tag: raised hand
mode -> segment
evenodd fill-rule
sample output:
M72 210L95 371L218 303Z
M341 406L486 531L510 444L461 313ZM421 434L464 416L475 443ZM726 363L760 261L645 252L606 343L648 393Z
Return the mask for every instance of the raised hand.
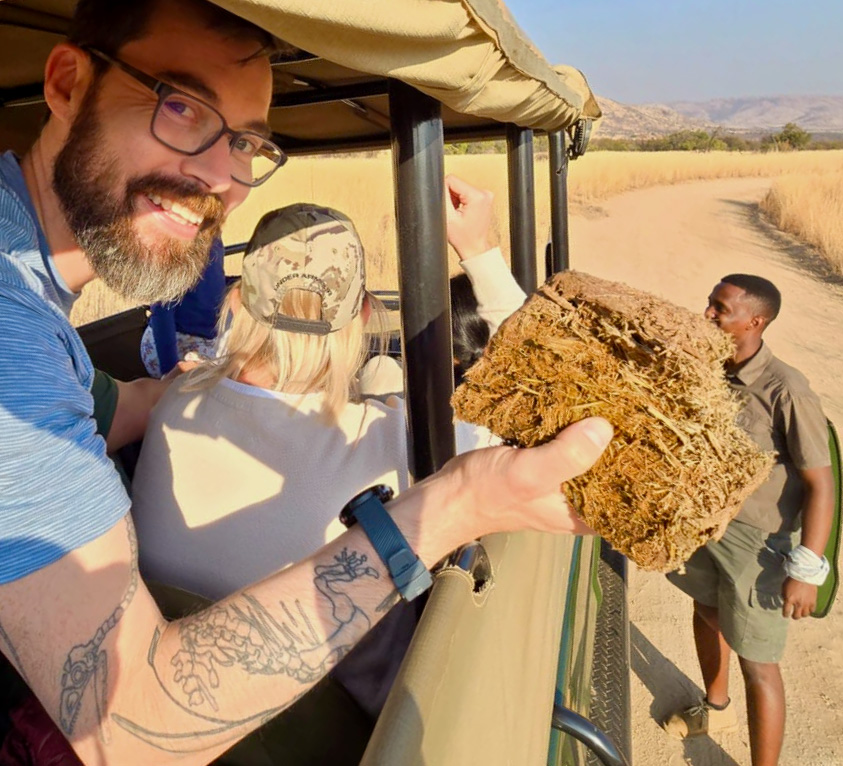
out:
M449 242L455 249L461 261L488 251L493 245L489 235L493 214L493 202L494 196L491 191L477 188L454 175L447 175L445 179L446 193L447 233Z

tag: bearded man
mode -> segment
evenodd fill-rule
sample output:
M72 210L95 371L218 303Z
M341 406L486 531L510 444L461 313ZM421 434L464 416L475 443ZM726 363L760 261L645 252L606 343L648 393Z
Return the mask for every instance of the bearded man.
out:
M283 163L283 154L271 140L267 122L272 86L267 34L210 4L194 0L80 0L69 41L55 46L46 63L44 94L51 115L40 137L22 161L7 153L0 160L0 515L0 648L29 684L83 762L101 764L204 764L305 692L352 648L341 618L313 583L320 572L339 569L345 596L356 611L355 641L399 595L411 600L429 583L428 568L461 543L490 532L526 528L560 532L585 531L559 492L560 483L591 467L611 437L611 426L598 418L580 422L546 445L531 450L489 449L451 461L441 472L390 501L374 489L346 512L349 525L365 505L371 523L385 533L369 539L362 522L309 558L185 620L166 622L139 576L129 500L95 430L91 393L93 370L84 346L65 316L77 292L96 275L123 294L146 302L179 296L198 276L225 216Z

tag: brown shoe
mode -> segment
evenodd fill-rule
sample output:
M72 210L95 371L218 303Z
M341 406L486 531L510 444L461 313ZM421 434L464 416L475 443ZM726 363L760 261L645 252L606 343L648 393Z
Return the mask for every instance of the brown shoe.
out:
M663 723L663 727L668 734L679 739L709 734L721 731L734 731L737 727L737 719L734 708L731 702L722 711L712 707L704 699L703 701L680 712L674 713Z

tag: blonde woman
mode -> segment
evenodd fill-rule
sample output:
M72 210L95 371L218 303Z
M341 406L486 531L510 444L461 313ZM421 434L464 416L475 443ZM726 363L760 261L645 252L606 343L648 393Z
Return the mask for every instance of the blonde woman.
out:
M369 343L364 329L373 306L366 294L363 249L351 220L335 210L300 203L268 214L259 223L245 253L241 282L228 295L220 316L228 323L224 353L173 385L151 416L133 485L133 510L138 536L141 566L145 577L217 600L312 553L344 531L336 515L348 499L370 485L384 483L399 492L408 486L405 417L402 400L394 395L383 401L359 396L357 380ZM498 251L486 241L491 215L491 194L449 177L449 236L477 290L481 312L496 324L525 300ZM371 683L373 667L366 665L365 680L345 684L363 706L375 714L386 692ZM488 446L492 437L486 430L457 423L461 447ZM375 673L387 678L400 661L403 648L396 658L380 652L394 667ZM368 379L382 378L383 368Z

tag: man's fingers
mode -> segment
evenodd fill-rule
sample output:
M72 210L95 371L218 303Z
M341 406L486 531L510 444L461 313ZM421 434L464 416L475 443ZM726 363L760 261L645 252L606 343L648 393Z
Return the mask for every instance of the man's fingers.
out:
M570 515L571 525L570 533L577 535L596 535L595 531L590 527L571 509Z
M785 618L797 620L809 614L810 612L807 608L807 606L797 601L786 601L783 607L782 613Z
M606 419L594 417L576 422L559 433L553 441L531 450L542 459L534 461L533 469L560 483L568 480L583 473L593 466L610 442L614 432L611 424Z
M810 616L816 608L817 596L817 587L788 578L784 582L782 593L783 599L782 614L784 618L798 620Z

